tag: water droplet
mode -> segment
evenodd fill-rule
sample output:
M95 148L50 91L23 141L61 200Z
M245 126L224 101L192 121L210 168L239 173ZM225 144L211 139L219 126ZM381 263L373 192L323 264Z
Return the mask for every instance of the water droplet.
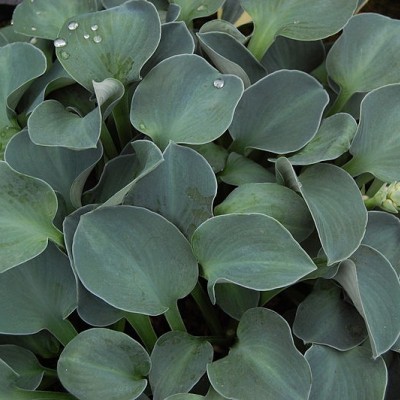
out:
M301 22L298 20L293 21L294 24L298 24Z
M95 36L93 39L94 42L96 43L100 43L102 41L102 37L100 36Z
M37 15L41 15L41 11L36 11L35 14Z
M68 29L71 31L76 30L78 28L79 24L77 22L73 21L68 24Z
M36 31L38 29L35 27L31 27L31 28L32 31Z
M89 34L85 34L83 35L84 39L89 39L90 37L90 35Z
M146 129L146 125L144 123L140 123L139 125L139 129L141 130L145 130Z
M213 83L213 86L218 89L219 89L223 88L225 83L224 80L219 78L220 79L216 79Z
M92 25L91 28L92 31L97 31L98 29L98 25L96 24L94 25Z
M61 57L65 60L69 58L70 56L70 54L65 51L62 51L61 53Z
M197 7L197 11L204 11L208 8L207 7L206 5L199 5L201 6Z
M37 44L37 38L36 37L32 37L30 40L30 43L34 45L35 44Z
M54 46L57 48L65 47L67 44L67 43L64 39L60 38L59 38L54 41Z
M30 0L31 3L35 2L33 1L35 0Z

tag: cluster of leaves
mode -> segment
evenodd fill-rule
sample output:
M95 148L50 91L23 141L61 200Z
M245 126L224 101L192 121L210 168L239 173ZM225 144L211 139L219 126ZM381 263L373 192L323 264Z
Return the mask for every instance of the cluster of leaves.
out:
M0 30L0 173L0 397L6 399L116 399L192 400L196 399L353 400L398 399L400 367L400 222L396 214L400 201L400 22L378 14L357 14L363 0L24 0L14 11L13 24ZM238 29L235 23L245 10L253 21ZM344 29L335 42L325 39Z

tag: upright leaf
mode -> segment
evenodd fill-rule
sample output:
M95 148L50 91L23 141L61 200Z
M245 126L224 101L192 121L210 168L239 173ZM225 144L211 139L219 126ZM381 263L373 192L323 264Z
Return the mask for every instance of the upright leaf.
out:
M172 0L169 2L179 5L181 8L179 15L179 19L185 22L190 25L193 19L208 16L215 13L222 5L224 2L224 0L193 0L189 2L185 0Z

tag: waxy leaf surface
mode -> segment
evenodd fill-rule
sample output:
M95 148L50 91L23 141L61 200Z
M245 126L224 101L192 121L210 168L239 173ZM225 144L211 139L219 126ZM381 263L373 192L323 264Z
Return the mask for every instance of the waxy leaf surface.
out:
M192 237L192 247L195 255L202 267L203 276L208 280L208 291L211 299L215 304L215 284L221 282L231 282L247 288L258 290L269 290L291 285L302 277L316 269L315 265L288 231L274 218L261 214L229 214L211 218L198 227Z
M254 308L249 310L243 315L237 330L238 342L230 351L227 356L209 365L207 369L209 379L215 390L226 398L239 400L262 399L268 393L269 398L275 400L307 400L311 386L311 375L309 366L299 351L295 348L288 324L283 318L273 311L262 308Z
M180 6L179 20L183 20L189 25L193 19L198 18L205 17L215 13L222 5L224 2L224 0L193 0L189 1L183 0L172 0L169 2Z
M81 281L87 289L113 306L126 311L151 315L160 315L175 305L177 300L189 294L194 287L197 280L197 265L187 241L177 228L161 216L143 208L127 206L101 208L82 216L74 237L73 256L76 270Z

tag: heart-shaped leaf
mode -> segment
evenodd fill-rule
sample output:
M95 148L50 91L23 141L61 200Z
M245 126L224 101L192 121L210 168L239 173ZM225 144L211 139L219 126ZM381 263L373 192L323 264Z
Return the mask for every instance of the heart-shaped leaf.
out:
M213 355L213 348L208 342L190 335L184 332L168 332L159 338L152 352L151 357L152 368L150 373L149 378L154 400L162 400L171 395L178 393L186 393L193 387L206 371L206 365L212 361Z
M143 208L127 206L101 208L82 216L74 237L73 256L76 270L80 279L87 289L113 306L126 311L151 315L160 315L175 305L177 300L189 294L196 284L198 274L196 261L193 256L188 242L176 227L159 215Z
M110 400L126 400L135 399L145 390L147 383L145 377L149 373L151 365L150 358L145 350L140 344L124 333L100 328L94 328L82 332L67 345L60 356L57 367L58 375L63 386L76 397L82 400L93 400L103 398Z
M238 105L229 131L234 140L232 149L243 154L247 153L251 149L258 149L278 153L285 153L298 150L310 141L315 135L319 126L323 111L329 100L328 95L319 82L305 72L283 70L270 74L245 90L243 96Z
M46 329L53 333L65 345L76 333L73 327L66 319L76 307L76 282L67 257L54 246L50 244L45 251L35 258L19 266L0 274L0 332L8 334L30 334Z
M296 240L300 242L310 235L314 228L312 217L303 199L293 191L284 186L274 183L251 183L241 185L229 194L214 210L215 215L235 213L260 213L272 217L281 223L293 236Z
M269 398L276 400L307 400L311 387L311 376L310 369L305 359L294 346L289 326L285 320L273 311L262 308L254 308L249 310L243 315L237 330L238 342L230 351L227 356L209 365L207 369L209 379L212 385L217 392L226 398L233 399L263 399L268 392Z
M315 343L327 345L341 351L348 350L355 347L364 341L367 336L364 320L354 307L341 299L341 289L329 280L318 280L312 292L298 307L293 327L293 332L306 343Z
M317 229L322 246L328 259L329 266L348 257L358 248L364 235L367 221L367 212L362 199L361 194L354 180L344 171L339 167L329 164L317 164L306 169L298 178L301 184L300 191L309 208Z
M357 0L274 0L270 1L260 0L239 0L245 11L251 16L254 23L254 30L253 35L249 44L249 48L258 59L262 58L266 51L274 41L275 37L279 35L294 39L307 41L321 39L332 35L340 30L347 22L354 12L357 5Z
M50 2L46 0L37 0L35 1L24 1L16 7L13 16L13 26L16 31L25 35L30 36L53 40L56 39L59 32L66 20L76 15L97 11L98 7L98 0L69 0L66 2L63 0L53 0Z
M342 352L323 346L314 345L304 354L311 368L313 380L312 388L309 399L314 400L328 399L331 400L376 400L384 398L387 380L387 372L385 364L382 358L375 360L372 359L369 349L365 347L357 347L346 352Z
M196 55L177 55L164 60L150 71L136 89L132 101L130 118L134 127L152 138L160 148L165 149L171 140L177 143L202 144L210 142L222 135L228 127L232 120L234 110L243 92L243 84L238 77L231 75L222 75L202 58ZM168 101L158 94L162 93L168 93Z
M364 172L370 172L379 179L385 182L391 182L400 180L400 142L398 139L398 127L400 123L400 116L398 99L400 95L400 83L379 88L369 93L363 100L361 104L361 110L360 121L357 132L350 148L350 152L354 157L343 167L353 176L359 175Z
M400 332L400 310L398 306L400 303L400 284L396 273L386 258L380 253L374 249L365 245L361 245L357 251L351 256L350 260L346 260L341 263L339 270L334 279L342 285L353 302L358 311L364 318L367 328L374 358L376 358L390 349L398 337Z
M288 231L277 221L273 218L262 214L229 214L211 218L198 227L192 237L192 247L195 255L202 267L203 276L208 280L208 291L211 299L215 304L215 284L221 282L231 282L247 288L258 290L269 290L290 285L317 268Z
M52 223L57 211L57 199L55 193L48 184L41 180L21 174L13 170L4 162L0 162L0 224L2 228L0 232L0 273L33 258L42 252L47 246L49 239L63 247L63 235Z
M161 33L160 22L156 8L150 2L142 0L125 2L120 6L97 12L78 15L65 23L59 33L59 38L54 42L57 56L66 71L78 82L89 90L93 91L92 81L102 81L108 78L115 78L125 85L129 83L140 79L140 70L156 49L160 40Z
M370 91L382 86L400 81L400 73L398 69L392 67L400 62L400 22L379 14L365 13L351 17L349 22L344 28L342 34L329 51L326 61L326 66L329 76L339 87L340 93L333 108L330 112L340 111L354 93ZM388 47L392 50L387 51Z
M163 153L164 162L157 168L139 181L130 191L124 199L124 204L134 205L147 208L160 214L173 223L184 233L186 237L190 238L194 230L203 222L212 216L212 204L217 192L217 183L212 169L202 156L191 149L177 145L171 142Z
M46 59L44 55L40 50L28 43L13 43L0 48L0 159L2 159L6 145L12 136L20 130L13 111L17 105L24 92L33 80L43 74L46 70ZM27 60L22 63L21 60Z

